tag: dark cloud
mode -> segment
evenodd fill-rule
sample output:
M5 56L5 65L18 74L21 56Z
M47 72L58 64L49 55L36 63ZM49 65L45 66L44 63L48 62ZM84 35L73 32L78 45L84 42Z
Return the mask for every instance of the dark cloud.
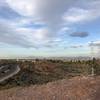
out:
M74 32L69 35L72 37L77 37L84 38L88 36L90 34L87 32Z
M70 46L70 48L80 48L84 46L82 45L74 45Z

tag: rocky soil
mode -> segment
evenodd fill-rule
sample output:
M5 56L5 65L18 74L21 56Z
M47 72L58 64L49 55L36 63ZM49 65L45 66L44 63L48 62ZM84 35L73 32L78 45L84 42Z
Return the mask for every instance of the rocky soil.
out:
M35 85L27 87L17 87L6 90L1 90L0 93L0 100L100 100L100 76L95 76L97 77L75 77L71 79L65 79L53 82L48 83L43 85Z

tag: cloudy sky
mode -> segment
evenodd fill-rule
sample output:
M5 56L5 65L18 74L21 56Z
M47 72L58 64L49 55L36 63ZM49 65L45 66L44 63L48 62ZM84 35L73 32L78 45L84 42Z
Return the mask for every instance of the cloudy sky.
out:
M0 57L4 57L31 56L86 56L90 55L91 47L97 55L98 51L99 53L100 43L100 0L0 0Z

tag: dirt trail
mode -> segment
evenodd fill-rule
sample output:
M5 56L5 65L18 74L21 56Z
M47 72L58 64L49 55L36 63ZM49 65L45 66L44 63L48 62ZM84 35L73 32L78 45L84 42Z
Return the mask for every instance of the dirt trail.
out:
M95 78L89 77L76 77L72 79L68 79L70 80L64 79L59 81L53 82L46 84L42 85L38 85L27 87L20 87L14 88L7 90L0 91L0 100L100 100L100 76L96 77L93 77Z
M20 67L18 66L14 66L13 69L15 70L8 72L10 73L5 73L5 75L1 77L0 78L0 83L6 80L15 75L20 71ZM1 69L2 71L3 66ZM15 67L15 68L14 69L14 67Z

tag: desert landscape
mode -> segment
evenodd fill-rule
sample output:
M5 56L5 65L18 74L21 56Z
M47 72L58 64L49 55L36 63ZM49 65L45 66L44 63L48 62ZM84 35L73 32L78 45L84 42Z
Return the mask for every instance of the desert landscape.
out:
M0 100L100 100L100 0L0 0Z
M77 60L66 61L61 60L41 59L27 60L23 59L17 60L1 60L0 63L2 65L9 65L9 67L11 67L17 65L20 67L20 71L15 75L14 75L10 78L9 78L4 81L0 83L0 100L99 100L100 94L100 60L98 59L93 58L93 60L81 60L83 61ZM94 68L94 72L92 72L92 67Z
M37 85L26 87L21 87L13 88L1 91L0 92L0 100L99 100L100 96L100 77L74 77L76 78L68 79L64 79L56 82L52 82L42 85Z

